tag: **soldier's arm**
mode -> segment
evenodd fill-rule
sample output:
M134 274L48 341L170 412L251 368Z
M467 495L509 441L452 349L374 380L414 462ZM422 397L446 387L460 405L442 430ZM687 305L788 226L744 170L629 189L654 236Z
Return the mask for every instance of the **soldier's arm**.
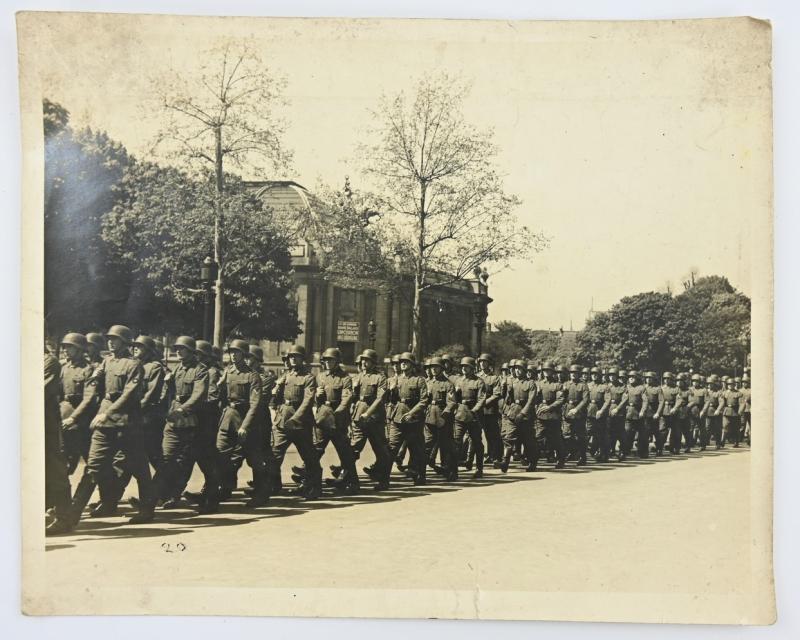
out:
M419 396L420 398L416 405L408 411L407 415L415 417L420 413L424 413L428 405L428 394L427 385L424 379L418 376L417 386L419 390Z
M520 413L526 416L530 415L534 407L536 396L538 392L538 386L532 381L533 388L531 393L529 393L528 398L526 403L523 407Z
M491 394L490 395L487 389L487 396L485 401L484 406L488 408L495 406L498 403L501 396L499 392L501 387L499 380L492 388Z
M562 407L566 400L566 391L562 386L556 394L553 402L549 406L549 410L554 410Z
M161 386L164 380L165 372L164 368L160 366L156 366L151 369L150 374L143 374L144 380L144 391L141 403L143 408L156 403L160 400L160 396Z
M217 383L217 388L219 399L220 404L223 405L227 402L228 395L227 380L227 369L223 370Z
M239 429L240 432L247 432L250 428L256 417L261 401L262 394L261 383L261 378L256 372L252 371L249 375L250 390L249 399L249 407L247 412L243 419Z
M304 387L304 396L299 406L290 419L299 420L304 414L308 412L314 401L317 386L315 377L309 374L305 376Z
M478 389L477 396L475 404L472 409L472 411L477 412L481 410L485 406L486 402L486 385L482 380L478 379Z
M604 417L608 411L611 405L611 394L610 390L607 386L603 397L604 401L598 412L597 417L600 418Z
M675 402L671 410L671 413L674 414L676 410L677 409L683 405L684 401L683 395L680 392L675 394Z
M665 398L662 387L659 387L658 398L658 405L656 411L656 416L660 417L663 412L665 404Z
M189 398L181 405L181 409L185 411L191 411L195 409L199 403L205 400L207 396L209 380L208 370L203 367L198 367L195 376L192 392Z
M574 408L575 413L576 415L588 406L589 398L589 394L588 385L582 384L583 391L582 395L582 399Z
M270 406L274 409L283 402L284 397L285 379L285 375L281 375L276 381L275 385L274 385L272 397L270 401Z
M443 412L448 414L453 413L456 409L457 405L455 387L453 384L448 381L446 384L446 403Z
M128 378L119 398L110 405L105 413L115 413L125 406L140 390L142 383L143 372L141 364L137 363L129 367Z
M338 406L335 410L339 412L347 412L350 408L353 397L353 385L352 378L346 373L343 379L343 383L340 402Z
M379 411L386 399L387 395L387 380L385 376L381 375L379 377L379 381L376 387L376 396L372 403L362 415L363 417L367 418L377 411Z

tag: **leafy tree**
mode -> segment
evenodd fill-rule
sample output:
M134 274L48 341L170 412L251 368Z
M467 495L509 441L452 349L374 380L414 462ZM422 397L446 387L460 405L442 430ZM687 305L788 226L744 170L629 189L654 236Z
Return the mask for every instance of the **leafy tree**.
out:
M45 255L45 311L46 333L59 336L70 330L84 330L102 328L119 318L126 292L119 287L119 274L109 262L106 248L101 239L102 216L113 208L122 196L117 187L130 160L125 148L102 132L85 129L76 132L69 126L69 111L46 98L43 102L45 145L44 223Z
M452 344L444 345L434 351L430 355L431 357L436 356L440 356L446 354L453 358L455 367L458 371L459 362L462 357L470 355L466 347L462 344L458 343L459 344Z
M531 339L530 332L521 325L512 321L501 321L496 324L493 331L487 334L487 340L486 349L494 358L498 365L513 358L530 358L533 354L531 347Z
M401 263L403 271L413 280L412 325L412 347L418 358L421 353L423 294L429 288L464 279L488 264L503 266L512 258L524 258L543 248L546 242L543 236L534 234L518 223L514 211L521 203L516 196L506 194L495 161L498 150L491 130L480 130L466 121L461 108L469 90L466 85L445 75L423 77L410 100L403 93L390 97L384 96L373 113L372 142L359 147L365 174L375 181L378 195L377 208L382 214L376 222L384 227L384 236L394 240L392 246Z
M232 207L227 201L226 168L228 164L255 170L266 166L277 172L288 166L291 156L284 148L280 139L287 125L277 114L277 108L284 103L283 93L286 83L285 79L269 70L262 62L257 53L245 45L227 42L204 53L204 63L199 73L191 74L174 71L167 76L153 79L154 94L158 100L160 109L169 120L158 136L157 144L165 148L171 157L179 159L188 166L213 171L213 224L210 234L217 271L215 286L215 315L214 342L218 347L222 342L226 295L226 280L237 267L231 265L223 251L223 238L229 234L225 229L225 212Z
M199 270L204 258L212 251L212 241L216 217L214 176L209 174L204 181L196 180L178 169L149 163L137 163L128 168L123 186L129 198L105 217L102 236L113 250L114 257L129 274L130 302L127 317L144 329L199 333L202 326L202 291L199 287ZM225 251L228 277L225 333L275 340L291 340L298 334L298 322L293 298L294 286L286 240L274 225L270 210L234 176L226 175L227 194L223 211L225 225L220 230L219 244Z
M557 354L561 341L558 332L540 330L530 331L530 343L531 359L536 362L543 362L546 360L552 360L557 359Z

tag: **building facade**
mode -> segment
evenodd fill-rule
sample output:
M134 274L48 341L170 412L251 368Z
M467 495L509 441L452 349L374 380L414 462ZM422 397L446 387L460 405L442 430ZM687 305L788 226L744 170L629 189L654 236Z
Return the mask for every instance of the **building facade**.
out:
M290 249L297 287L297 308L302 332L297 339L316 360L325 348L335 346L340 348L345 364L353 364L357 354L367 348L374 348L382 358L409 349L412 335L412 310L413 288L410 282L407 289L393 295L374 290L341 288L324 279L313 242L303 239ZM488 289L485 274L451 284L433 287L423 293L422 352L429 353L448 344L460 344L476 355L483 343L489 302ZM304 187L292 181L249 182L258 195L273 211L276 216L290 216L300 210L313 216L318 203ZM279 362L280 354L289 347L289 343L266 342L265 352L270 364Z

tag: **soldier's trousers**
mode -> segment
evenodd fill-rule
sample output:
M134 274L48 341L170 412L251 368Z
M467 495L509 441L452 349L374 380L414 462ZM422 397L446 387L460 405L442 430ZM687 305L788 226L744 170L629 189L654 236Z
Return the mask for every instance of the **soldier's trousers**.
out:
M441 460L447 480L453 481L458 478L458 468L459 458L454 436L454 424L452 416L445 416L444 425L440 427L428 427L426 424L426 429L435 432L436 436L436 440L441 456Z
M574 418L569 420L565 418L563 424L562 429L565 445L569 454L577 457L579 461L585 462L587 453L587 443L586 418Z
M555 451L558 462L563 463L567 456L565 444L563 438L561 420L557 418L555 419L537 419L535 427L535 439L538 446L538 451ZM506 424L506 420L504 420L504 425Z
M539 448L535 434L532 419L520 420L519 418L512 420L503 416L502 436L503 451L499 459L505 463L509 463L518 444L521 444L524 448L526 457L529 464L535 466L537 463L539 455Z
M724 443L730 442L735 446L739 446L741 435L741 417L737 415L732 416L722 416L722 424L724 436Z
M488 457L491 461L500 460L503 454L503 443L500 428L500 417L497 413L488 414L484 413L482 417L483 419L483 430L486 440Z
M199 426L177 427L169 421L164 428L162 442L162 459L154 476L159 498L165 500L179 496L183 485L183 478L190 476L195 461L194 457L195 443Z
M289 446L294 444L305 466L307 479L312 486L321 486L322 470L320 464L320 455L314 444L312 426L296 424L292 421L279 420L274 429L274 440L273 451L277 468L280 469Z
M425 454L428 465L432 468L435 468L437 455L439 451L439 429L435 426L424 424L424 431Z
M742 417L742 437L749 445L751 440L751 412L745 412Z
M425 482L427 465L427 459L425 454L424 431L422 422L413 422L399 423L391 422L390 427L389 449L392 459L395 460L404 441L410 453L410 466L415 475L415 483L421 484Z
M674 454L680 452L682 438L683 434L680 427L677 417L673 415L668 416L664 415L659 419L659 430L666 435L666 440L669 444L669 450Z
M379 481L388 482L393 462L392 456L387 443L385 422L381 419L369 418L354 422L351 434L351 446L357 459L360 453L369 441L376 459L373 469L374 475Z
M456 449L459 452L458 459L463 461L464 457L461 452L464 450L464 442L465 436L469 438L475 458L476 469L482 472L484 465L484 449L482 431L482 423L477 419L467 422L463 422L456 419L454 429L454 437Z
M66 517L70 511L71 503L71 489L68 476L67 461L63 453L63 442L61 436L61 425L54 420L51 425L47 419L45 425L45 509L53 508L58 516Z
M147 410L142 412L142 430L144 447L147 458L154 471L158 470L161 464L162 458L163 434L165 426L166 417L163 411L159 410Z
M721 448L722 444L722 416L706 416L706 428L709 444L712 437L716 444L716 448Z
M87 462L91 438L91 433L88 424L76 424L71 428L62 430L63 450L66 461L68 474L72 475L76 469L78 464L81 459Z
M587 418L586 427L590 450L598 461L608 461L608 422L606 417L600 418Z
M637 442L637 454L639 458L649 458L649 431L646 419L634 419L626 418L625 423L625 432L626 436L625 445L625 456L630 455L635 439Z
M698 415L691 415L690 420L692 431L692 441L700 447L705 448L709 443L706 425L707 419Z
M692 426L689 417L669 416L670 424L670 446L674 453L680 452L682 440L686 451L690 450L692 446Z
M134 423L122 428L101 427L92 430L90 448L84 476L76 489L73 499L73 507L79 515L90 499L96 485L101 488L101 497L106 493L112 499L118 499L118 488L120 484L119 470L132 476L137 480L141 508L145 510L152 509L155 505L157 494L144 448L144 440L140 425Z
M220 412L217 406L211 406L198 412L199 428L195 441L194 458L204 477L204 484L201 492L211 503L218 498L220 484L219 457L216 444L220 418ZM179 490L176 495L181 495L186 488L190 479L192 468L190 468L188 474L181 478L179 484Z
M253 489L259 495L263 496L268 494L266 471L263 455L263 440L262 427L260 423L253 421L244 437L238 436L238 431L243 419L236 408L228 406L223 410L218 431L216 435L216 447L218 454L218 469L221 485L225 492L233 491L237 485L237 471L245 460L250 467L253 475Z
M350 443L348 432L348 426L349 416L345 414L334 414L335 426L330 428L313 427L314 445L317 451L318 457L321 461L328 444L332 443L339 459L341 467L345 473L352 481L357 483L358 477L355 462L356 458Z
M656 455L662 454L667 437L667 433L666 426L663 425L661 419L657 419L651 416L645 417L645 422L647 426L647 433L650 435L646 438L649 445L649 436L652 436L655 444Z
M624 415L608 416L608 456L614 455L618 446L618 455L623 457L627 454L626 447L626 441L625 420Z

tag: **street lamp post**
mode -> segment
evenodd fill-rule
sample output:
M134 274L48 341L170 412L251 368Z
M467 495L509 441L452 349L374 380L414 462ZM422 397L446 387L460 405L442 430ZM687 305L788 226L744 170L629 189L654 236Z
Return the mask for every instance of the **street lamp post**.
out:
M212 285L215 278L216 265L210 256L206 256L201 267L200 274L203 290L204 305L203 326L203 339L210 342L212 339L212 334L214 322L214 298L212 289Z
M369 338L370 348L374 350L376 341L376 330L377 328L373 318L369 320L368 327L368 334Z

